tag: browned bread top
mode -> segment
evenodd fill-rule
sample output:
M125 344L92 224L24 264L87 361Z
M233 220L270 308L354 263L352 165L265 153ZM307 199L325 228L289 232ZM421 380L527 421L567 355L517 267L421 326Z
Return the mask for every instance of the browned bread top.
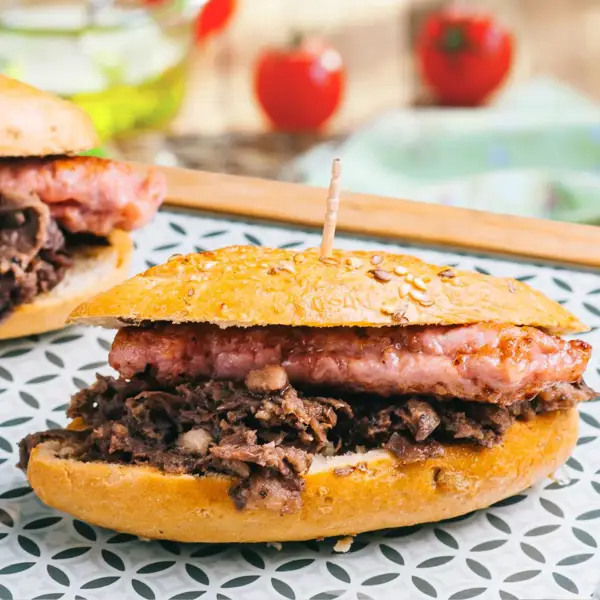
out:
M492 322L535 326L559 334L586 331L587 327L566 309L540 292L519 281L429 264L409 255L399 255L377 251L335 251L330 259L321 259L317 250L296 251L248 246L232 246L213 251L173 257L167 262L152 268L105 292L78 307L69 318L71 322L114 327L145 321L208 322L223 326L281 325L322 327L343 326L451 325Z
M91 119L87 113L77 106L54 95L37 89L16 80L0 75L0 157L23 157L74 154L89 150L97 146L99 142Z

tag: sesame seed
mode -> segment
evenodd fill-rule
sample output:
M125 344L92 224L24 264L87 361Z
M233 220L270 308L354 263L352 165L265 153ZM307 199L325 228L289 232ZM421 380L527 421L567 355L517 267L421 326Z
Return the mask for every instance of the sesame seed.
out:
M319 260L323 263L330 266L339 266L340 263L337 259L329 257L320 257Z
M398 306L398 302L394 300L392 300L385 302L382 306L381 311L382 313L388 315L392 315L397 312L398 312L399 308Z
M431 280L432 279L428 276L426 276L422 278L425 283L429 283Z
M400 276L406 275L408 272L408 271L405 267L401 266L396 266L394 269L395 274L399 275Z
M423 306L430 306L434 304L425 293L413 289L408 294L412 299L417 301Z
M401 298L405 298L408 294L410 292L411 288L410 284L409 284L405 282L400 285L399 290L399 295Z
M393 321L402 322L406 322L409 320L406 318L407 306L400 306L395 302L391 302L383 305L381 311L383 314L391 316Z
M213 262L207 262L202 265L203 268L206 269L210 269L217 264L215 261L211 261Z
M508 283L508 288L511 293L516 293L517 290L515 284L512 280L509 280Z
M413 299L419 301L425 300L426 299L426 295L422 292L412 289L408 292L408 296Z
M346 476L354 472L356 468L356 467L352 466L349 466L340 468L334 470L334 474L337 476L342 477Z
M414 279L414 275L411 273L407 273L406 277L406 281L410 283L413 283Z
M368 271L378 282L386 283L390 281L392 277L388 271L381 269L376 269Z
M194 289L189 289L187 293L187 294L189 297L193 296L195 292L194 293Z
M363 265L363 262L359 259L353 257L349 257L351 258L346 259L345 264L351 268L351 269L355 270L359 268Z
M293 258L294 262L298 264L305 262L305 257L301 254L295 254Z
M371 263L374 265L380 265L383 261L383 257L380 255L373 255L371 259Z
M398 311L393 314L392 316L392 320L399 322L408 322L408 318L404 315L406 315L406 310L401 310L403 311Z
M438 275L439 277L449 279L455 278L456 276L455 272L450 268L448 268L439 272Z
M282 261L280 264L280 269L284 271L286 271L290 273L295 274L296 272L295 268L292 262L288 261Z
M421 290L424 291L428 288L427 287L424 281L419 277L415 277L413 280L413 284L416 288Z

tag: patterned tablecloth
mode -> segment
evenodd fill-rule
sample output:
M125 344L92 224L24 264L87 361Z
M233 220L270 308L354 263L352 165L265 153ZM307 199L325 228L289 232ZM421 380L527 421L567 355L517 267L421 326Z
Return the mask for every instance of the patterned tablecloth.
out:
M150 542L93 527L43 506L33 495L23 475L15 469L18 442L26 433L65 423L64 411L70 394L92 382L96 371L109 372L106 361L113 333L98 329L73 329L0 345L0 600L105 598L262 600L272 598L307 600L405 598L473 599L537 599L590 598L600 574L600 402L590 402L581 408L581 436L573 457L557 477L485 510L446 522L357 536L348 554L333 553L334 541L283 544L283 548L264 544L236 546ZM151 227L137 234L136 270L164 261L172 254L243 243L290 247L316 246L320 237L305 231L162 212ZM588 375L588 383L600 390L600 277L596 274L426 250L414 251L424 259L501 276L514 275L561 301L594 328L582 337L597 347ZM390 246L338 237L339 247L385 248ZM144 497L138 509L144 510Z

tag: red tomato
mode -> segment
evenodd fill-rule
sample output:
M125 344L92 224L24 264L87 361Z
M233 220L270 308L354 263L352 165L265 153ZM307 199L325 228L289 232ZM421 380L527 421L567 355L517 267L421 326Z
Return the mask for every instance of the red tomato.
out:
M227 25L236 11L237 7L237 0L209 0L203 7L198 17L196 25L196 39L200 41L205 39L209 36L217 33L223 30Z
M478 13L472 13L449 9L429 15L418 39L417 48L421 71L426 81L441 104L456 106L475 106L481 104L503 81L510 69L513 55L513 39L511 34L490 16Z
M300 40L290 48L282 49L267 49L260 55L256 66L254 84L256 96L264 112L275 129L288 132L307 132L319 130L334 113L340 104L345 86L345 73L342 58L336 50L322 41L313 39L305 41Z

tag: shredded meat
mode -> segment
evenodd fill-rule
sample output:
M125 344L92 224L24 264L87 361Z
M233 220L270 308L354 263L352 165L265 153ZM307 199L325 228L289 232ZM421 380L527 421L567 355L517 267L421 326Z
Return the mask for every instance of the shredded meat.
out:
M407 464L417 462L421 462L430 457L439 456L443 454L443 448L438 442L433 440L420 444L416 444L407 437L397 432L393 432L388 441L383 444L383 447L393 452L396 456L400 458Z
M166 193L166 183L162 175L151 169L145 176L135 172L131 165L92 157L68 157L70 158L5 160L0 163L0 190L22 194L35 194L49 207L52 217L65 229L74 233L86 232L105 237L115 228L130 230L141 227L151 219L163 201Z
M422 441L431 435L431 433L440 425L440 419L437 413L430 403L420 399L413 398L408 400L402 409L402 418L406 424L416 441Z
M594 392L581 381L572 384L564 383L557 383L552 389L541 392L537 398L537 402L542 405L546 411L565 410L577 403L586 401L593 397Z
M303 488L303 480L299 478L283 479L270 471L262 470L241 481L232 488L230 494L238 509L253 508L258 507L281 513L288 513L297 511L301 506L301 498L300 494Z
M53 442L61 444L64 449L63 454L67 456L81 454L81 447L86 443L89 436L89 431L79 431L63 429L52 429L46 431L28 435L21 443L19 447L19 462L18 466L25 469L28 464L31 452L37 445L47 442Z
M72 262L66 250L64 237L54 220L50 216L48 209L36 196L0 191L0 319L7 316L15 306L32 301L38 294L49 291L61 281Z
M405 463L416 462L444 453L444 445L457 440L479 446L490 446L497 443L515 420L554 410L567 408L592 397L595 393L583 383L557 385L530 401L523 401L507 408L455 400L442 402L431 396L386 399L369 395L344 396L346 400L302 393L288 385L281 390L259 392L240 382L224 381L188 381L173 387L165 386L145 375L129 380L98 376L96 384L75 394L68 410L69 417L82 419L88 427L85 431L59 430L30 435L22 441L20 466L26 469L31 449L43 441L56 440L69 446L71 455L82 461L104 461L131 464L150 464L169 473L205 474L210 472L225 473L236 478L229 493L238 508L262 506L282 512L298 510L303 483L302 475L308 471L316 454L327 456L386 447ZM269 380L269 373L253 374L257 380Z
M446 327L341 328L266 327L221 329L207 324L159 324L154 326L124 328L118 333L109 357L110 363L123 377L131 378L150 369L159 382L171 384L182 378L201 377L242 381L249 371L269 365L281 365L294 386L327 386L332 389L389 396L412 394L425 395L507 405L530 399L558 382L575 382L581 379L591 354L591 346L580 340L567 341L534 328L480 323L466 326Z
M0 272L7 271L10 262L15 262L25 269L52 237L47 234L51 222L48 208L36 196L6 192L0 192Z

